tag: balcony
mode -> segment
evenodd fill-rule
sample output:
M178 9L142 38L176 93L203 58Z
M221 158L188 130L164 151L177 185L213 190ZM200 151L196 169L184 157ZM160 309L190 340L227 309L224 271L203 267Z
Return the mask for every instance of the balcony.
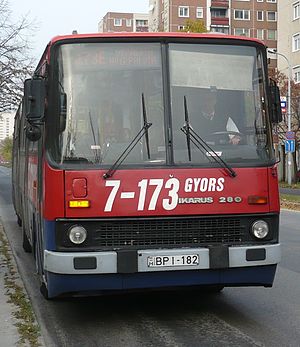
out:
M211 3L211 8L219 8L228 9L229 7L229 0L212 0Z
M211 25L216 25L229 26L229 18L225 17L211 17Z
M148 26L137 26L136 28L136 32L148 32L149 30Z

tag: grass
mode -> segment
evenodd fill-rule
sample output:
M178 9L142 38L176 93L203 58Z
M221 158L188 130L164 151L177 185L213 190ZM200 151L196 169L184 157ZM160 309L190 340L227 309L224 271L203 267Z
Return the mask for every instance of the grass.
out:
M19 346L25 346L36 347L40 346L39 340L40 334L38 325L35 318L31 304L26 294L24 289L20 284L21 282L14 265L8 242L0 224L0 261L4 264L6 271L4 277L4 284L7 291L6 294L8 297L8 302L13 304L15 308L13 314L17 321L15 322L19 335Z
M6 163L1 163L0 166L5 166L3 167L11 168L12 167L12 163L10 162Z
M293 202L298 203L300 204L300 195L292 195L286 194L282 194L281 195L280 194L281 200Z
M300 195L294 195L284 194L280 194L280 202L281 208L284 208L293 210L300 211Z
M284 194L280 194L280 203L282 208L293 209L291 210L296 210L300 211L300 195ZM290 185L286 182L279 182L279 184L280 188L299 189L300 189L300 182L294 183L291 185Z
M287 188L296 189L300 189L300 182L296 183L294 183L291 185L290 185L286 182L279 182L279 186L282 188Z

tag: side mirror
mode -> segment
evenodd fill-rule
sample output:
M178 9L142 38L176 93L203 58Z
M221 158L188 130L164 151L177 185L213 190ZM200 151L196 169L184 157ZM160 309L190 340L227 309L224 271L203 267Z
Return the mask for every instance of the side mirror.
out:
M40 139L41 135L41 130L39 126L35 126L35 125L28 124L25 129L26 137L31 141L38 141Z
M280 123L282 120L281 101L280 98L280 92L278 87L275 81L271 79L270 80L270 86L271 106L271 119L272 123Z
M25 113L27 120L30 124L35 123L42 120L44 116L45 104L45 80L38 78L32 79L27 79L24 84L24 101Z

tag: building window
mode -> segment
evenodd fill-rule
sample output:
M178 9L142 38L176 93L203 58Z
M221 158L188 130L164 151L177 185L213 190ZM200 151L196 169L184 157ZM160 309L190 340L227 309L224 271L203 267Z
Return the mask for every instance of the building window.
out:
M295 20L299 18L300 16L300 3L299 1L293 4L293 20Z
M234 31L235 35L241 36L245 36L250 37L250 30L246 28L235 28Z
M267 0L268 3L276 3L278 1L276 0Z
M257 11L257 21L263 21L264 19L264 12L262 11Z
M276 21L277 19L277 13L274 11L267 11L267 20L270 21Z
M184 31L185 27L184 25L179 25L178 27L178 31Z
M211 12L211 17L226 18L226 9L212 9Z
M267 39L270 40L276 40L277 38L277 31L275 30L267 30Z
M300 50L300 33L296 33L298 34L293 35L292 40L292 48L293 52Z
M131 19L126 19L126 25L127 27L131 27L132 23Z
M257 33L256 37L261 40L265 39L264 38L264 30L262 29L257 29Z
M300 83L300 66L298 65L293 67L293 72L294 82L296 83Z
M203 18L204 16L203 7L197 7L196 12L196 18Z
M263 2L263 0L257 0L257 2Z
M250 10L234 10L234 19L239 20L250 20Z
M187 6L179 6L178 9L178 16L181 17L189 17L189 7Z
M116 18L114 18L114 26L122 26L122 19Z
M229 34L229 29L228 27L218 26L211 26L210 31L213 32L220 33Z
M148 26L148 21L146 20L136 20L136 26L143 27Z

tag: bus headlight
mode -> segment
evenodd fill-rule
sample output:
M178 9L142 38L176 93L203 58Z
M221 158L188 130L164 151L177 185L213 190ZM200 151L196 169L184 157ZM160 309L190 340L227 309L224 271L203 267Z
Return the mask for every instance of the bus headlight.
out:
M252 233L256 238L261 239L265 238L268 234L269 232L269 228L268 223L262 220L258 220L252 224Z
M77 226L72 226L69 230L69 238L72 243L77 244L81 244L85 241L87 236L87 232L85 228L81 226L75 225Z

